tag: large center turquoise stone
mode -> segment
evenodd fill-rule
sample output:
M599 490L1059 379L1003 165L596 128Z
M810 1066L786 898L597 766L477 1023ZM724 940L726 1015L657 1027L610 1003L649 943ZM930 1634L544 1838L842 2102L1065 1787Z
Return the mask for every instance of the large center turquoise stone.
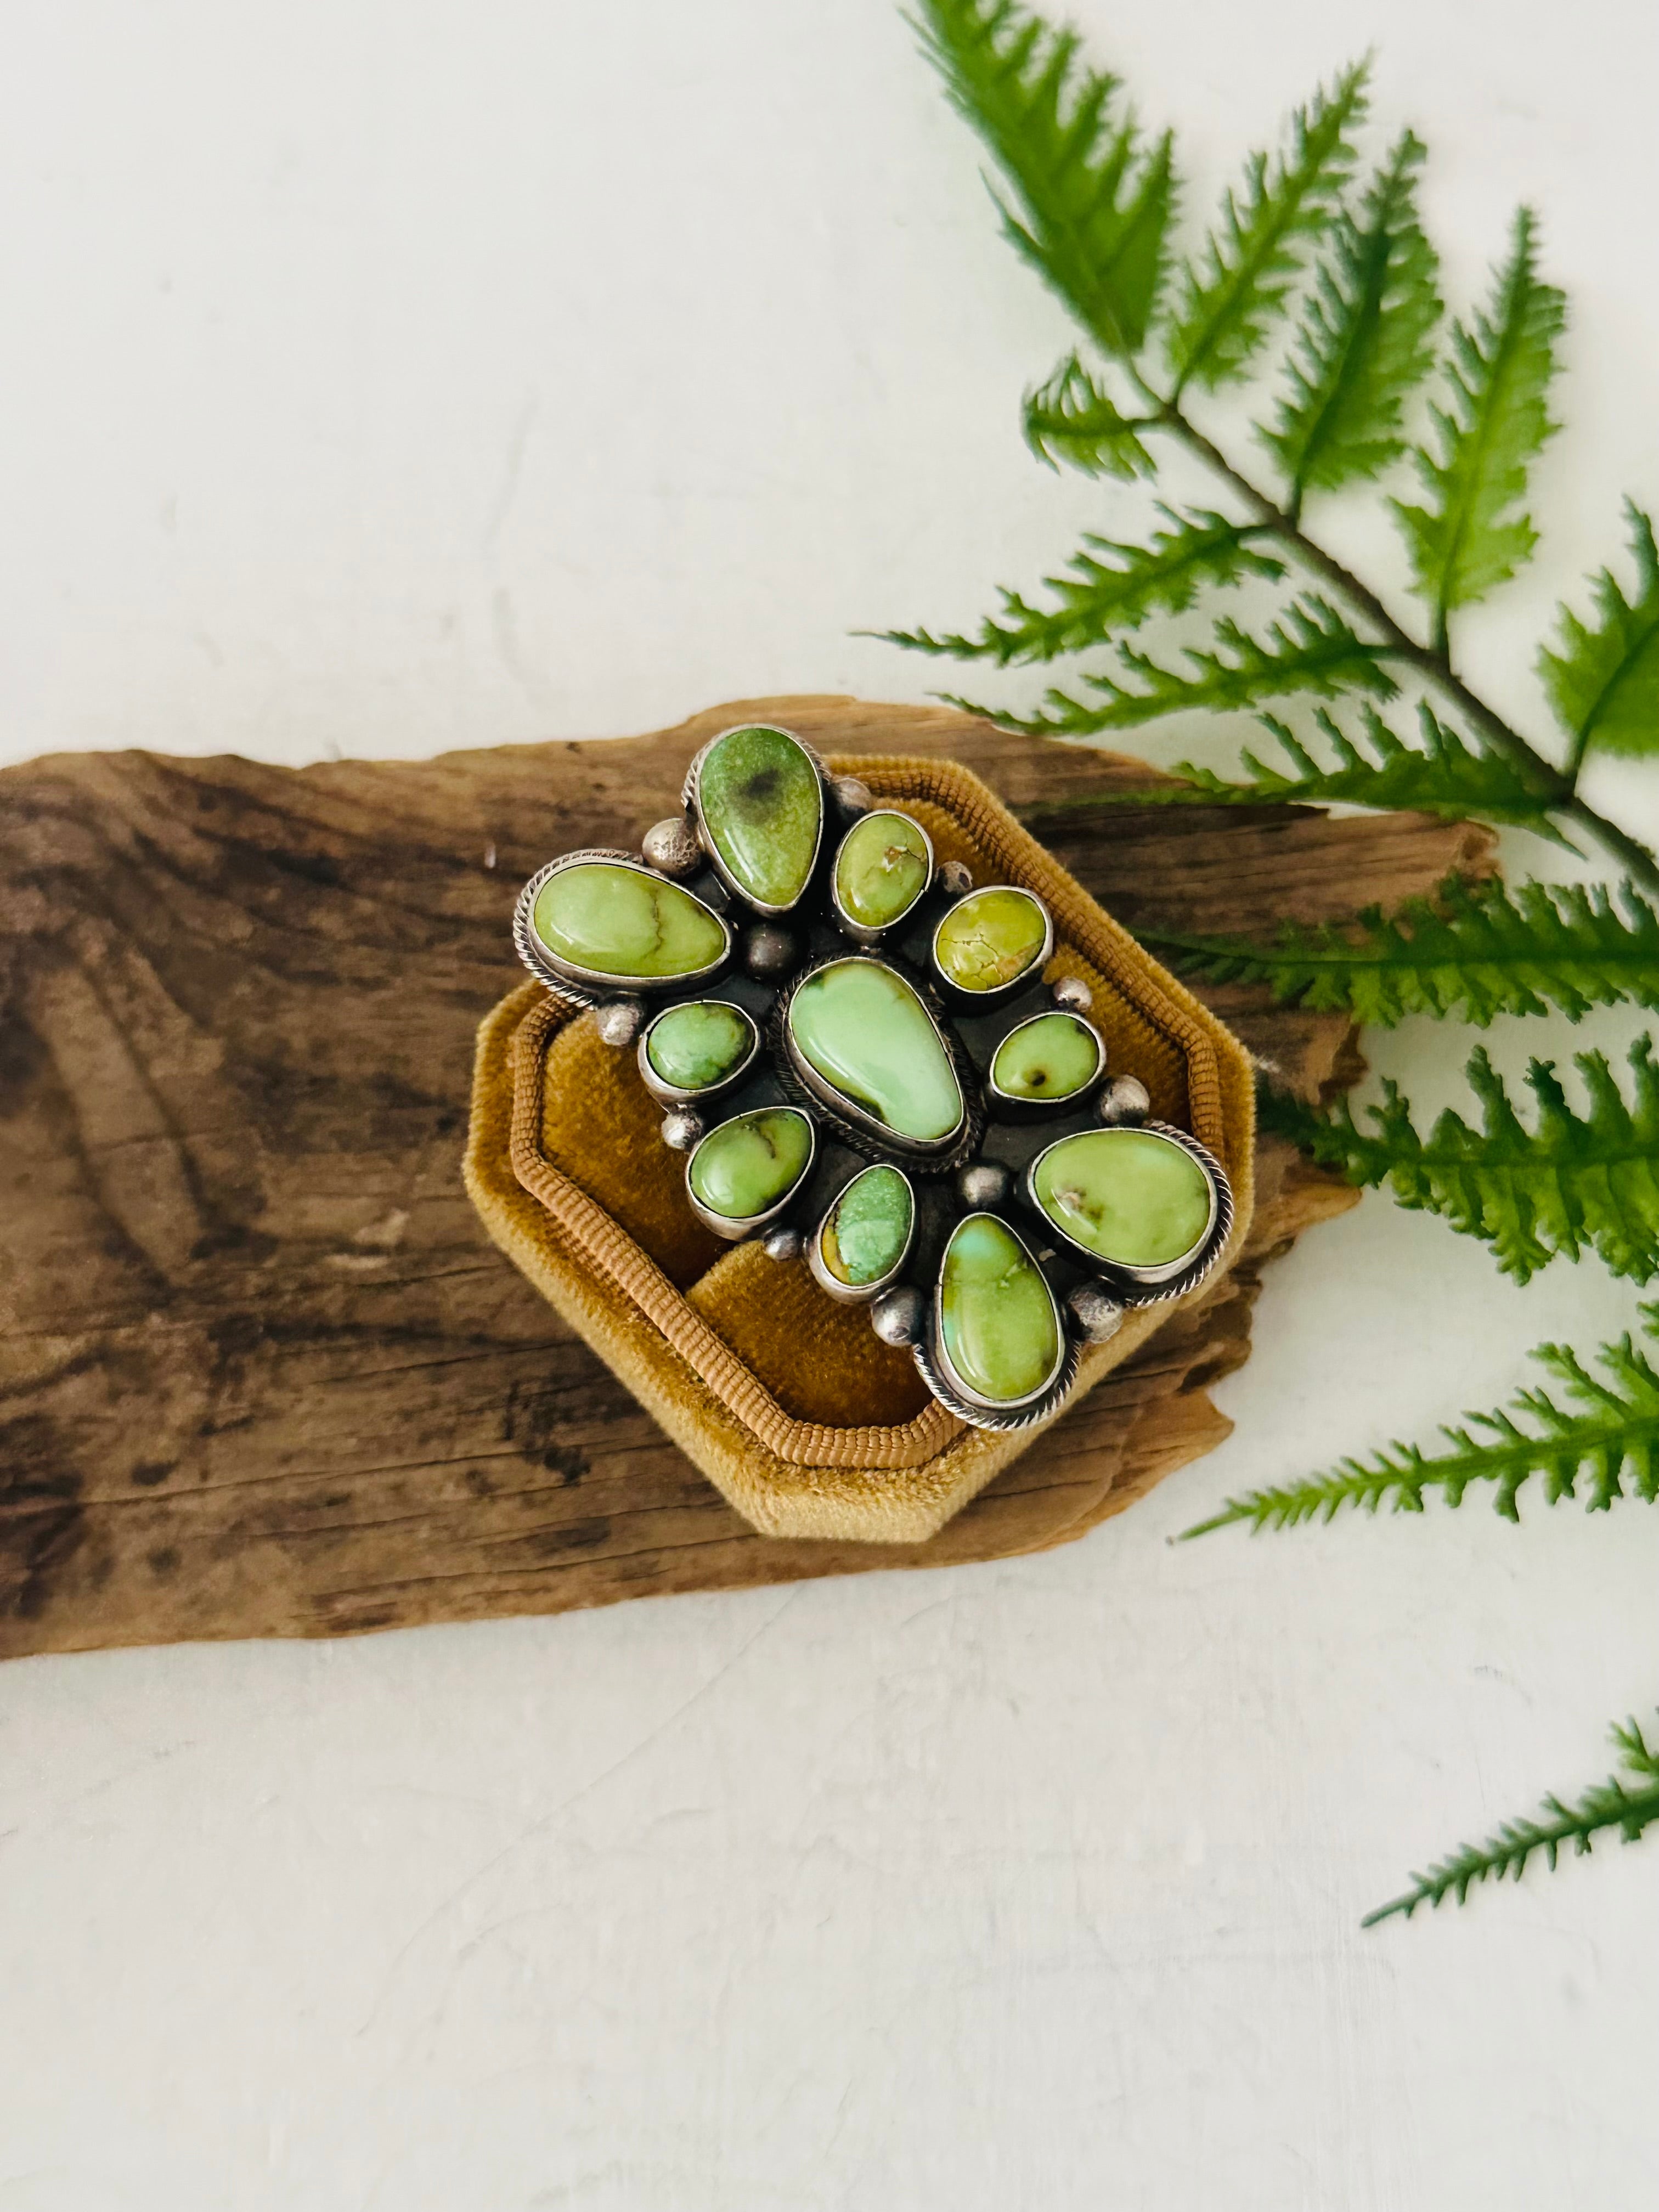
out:
M1061 1139L1040 1156L1032 1170L1031 1186L1039 1206L1059 1230L1084 1250L1103 1261L1144 1267L1170 1266L1195 1252L1208 1230L1212 1204L1211 1181L1197 1161L1172 1140L1142 1128L1089 1130Z
M690 1188L708 1212L735 1224L753 1219L780 1204L805 1173L812 1154L811 1130L805 1115L793 1108L764 1108L738 1115L706 1135L691 1152L687 1170Z
M913 986L896 971L870 958L851 957L830 963L805 979L790 999L787 1018L790 1040L800 1056L833 1091L893 1134L921 1146L947 1143L961 1127L966 1109L961 1085L939 1031Z
M1061 1346L1060 1320L1053 1293L1020 1240L1002 1222L988 1213L969 1214L957 1225L946 1246L939 1284L939 1325L945 1354L957 1376L970 1393L994 1404L1013 1403L1030 1397L1050 1382L1059 1365Z
M728 949L729 937L723 923L690 892L664 878L614 863L591 860L559 869L550 877L534 899L532 919L535 936L555 958L577 969L623 981L663 981L695 975L717 964Z
M826 1269L836 1280L853 1289L878 1283L900 1264L910 1237L915 1207L914 1195L905 1176L891 1166L878 1164L864 1170L846 1187L823 1221L818 1250Z
M836 855L834 873L835 896L843 913L856 925L871 931L888 929L909 911L927 886L932 874L928 842L918 823L896 811L878 810L864 816L847 835Z
M745 1013L725 1002L692 1000L671 1008L653 1020L645 1037L646 1055L653 1072L663 1084L690 1093L704 1091L726 1081L742 1063L757 1041L754 1028Z
M792 906L805 891L816 860L822 827L823 793L817 769L799 742L781 730L759 726L728 731L712 745L697 770L696 805L702 826L738 890L763 907L779 910Z

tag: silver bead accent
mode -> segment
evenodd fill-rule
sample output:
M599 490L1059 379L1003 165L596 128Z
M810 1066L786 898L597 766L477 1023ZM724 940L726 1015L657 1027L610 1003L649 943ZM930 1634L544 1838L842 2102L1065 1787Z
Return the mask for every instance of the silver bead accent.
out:
M935 887L953 899L962 897L973 888L973 877L968 867L961 861L945 861L939 865L935 874Z
M830 779L830 790L842 812L849 817L856 817L871 811L874 804L873 795L869 787L855 776L843 775Z
M799 959L799 950L796 939L789 931L772 923L761 923L747 930L743 939L744 963L750 974L757 980L769 981L788 975Z
M1146 1086L1134 1077L1125 1075L1114 1079L1102 1095L1097 1106L1099 1118L1107 1127L1135 1126L1146 1121L1151 1110L1151 1099Z
M704 1133L704 1124L700 1115L687 1108L680 1107L665 1115L661 1128L662 1141L671 1148L678 1151L690 1151L699 1142Z
M1004 1205L1009 1197L1012 1179L1008 1168L991 1161L980 1161L963 1167L956 1177L956 1189L963 1205L971 1210L994 1210Z
M1081 1015L1086 1015L1093 1004L1093 995L1090 986L1080 977L1065 975L1052 986L1051 995L1056 1006Z
M648 866L671 878L690 875L696 870L703 857L697 836L684 815L661 819L647 832L641 842L641 853Z
M595 1012L594 1022L599 1036L606 1044L617 1048L625 1048L635 1041L645 1018L645 1008L641 1000L630 997L620 997L601 1005Z
M884 1341L896 1346L909 1346L920 1340L924 1323L925 1304L922 1292L912 1285L900 1285L875 1300L870 1309L872 1326L876 1334Z
M1091 1280L1079 1285L1067 1297L1066 1306L1074 1333L1091 1343L1105 1342L1121 1327L1126 1309L1103 1283Z
M793 1227L781 1224L766 1235L763 1241L763 1248L769 1259L780 1262L792 1261L799 1258L803 1248L803 1240L799 1231Z

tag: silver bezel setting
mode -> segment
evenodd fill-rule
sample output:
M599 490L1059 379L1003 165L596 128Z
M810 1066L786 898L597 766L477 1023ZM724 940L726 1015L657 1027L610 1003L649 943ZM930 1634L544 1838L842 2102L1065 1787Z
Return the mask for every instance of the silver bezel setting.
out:
M872 806L848 827L838 843L829 870L829 896L836 927L855 944L872 948L879 945L884 938L904 925L933 889L936 866L933 842L924 826L912 816L892 805ZM862 828L865 823L884 817L902 820L921 837L927 861L923 880L912 900L891 921L877 927L859 923L848 912L842 902L837 879L842 853L849 839Z
M808 1266L817 1284L836 1302L849 1304L870 1304L900 1280L914 1248L920 1212L915 1190L903 1170L890 1161L872 1161L855 1171L829 1204L806 1243ZM859 1181L884 1167L897 1174L905 1183L910 1203L909 1224L903 1246L897 1260L881 1277L866 1285L848 1285L835 1276L822 1256L822 1234L843 1199Z
M748 1074L760 1052L763 1040L760 1025L748 1010L729 1000L710 998L686 1000L659 1009L647 1020L636 1042L636 1058L642 1082L652 1096L665 1104L680 1105L715 1098L732 1089ZM732 1072L712 1084L695 1088L675 1087L661 1078L649 1062L647 1043L656 1024L687 1005L719 1006L737 1015L748 1029L750 1041L747 1052Z
M928 957L931 974L944 991L965 1008L993 1009L1040 977L1053 954L1055 933L1053 916L1045 900L1022 884L986 884L976 885L947 908L936 922L929 939ZM939 963L938 945L939 933L962 908L975 898L1004 891L1013 891L1035 904L1044 921L1044 938L1040 950L1015 978L983 991L965 987L950 977Z
M513 930L514 945L524 965L551 989L571 1002L590 1008L612 998L689 989L719 975L731 961L734 935L726 917L682 883L649 866L635 854L613 848L585 848L563 855L544 865L521 888L515 903ZM540 891L553 877L574 866L598 864L614 866L667 885L695 901L720 927L725 948L720 956L701 969L671 977L647 978L584 969L552 953L535 933L532 913Z
M795 733L778 725L744 721L720 731L697 751L688 769L682 793L683 802L690 811L699 842L713 871L727 890L752 912L766 919L777 919L793 912L811 887L821 859L831 799L822 758ZM796 898L782 905L763 902L738 883L724 860L705 822L700 799L700 778L706 758L725 738L752 728L782 736L801 752L815 773L819 795L818 824L811 865Z
M1036 1194L1036 1174L1042 1161L1061 1145L1081 1134L1116 1133L1114 1130L1073 1132L1041 1150L1028 1164L1020 1185L1026 1202L1049 1233L1114 1291L1126 1305L1143 1306L1182 1297L1201 1282L1216 1263L1231 1232L1236 1206L1226 1173L1207 1148L1188 1133L1166 1122L1150 1121L1121 1126L1126 1133L1149 1133L1172 1143L1201 1168L1209 1184L1211 1204L1205 1233L1188 1255L1153 1267L1105 1260L1068 1234L1042 1206Z
M992 1053L986 1077L987 1096L1002 1119L1015 1120L1029 1115L1041 1115L1055 1108L1077 1109L1094 1093L1107 1075L1107 1046L1103 1036L1095 1024L1071 1007L1056 1005L1042 1009L1014 1024L1000 1040ZM1037 1023L1057 1018L1071 1022L1088 1033L1095 1042L1097 1054L1095 1068L1085 1082L1068 1093L1036 1098L1006 1091L995 1081L995 1063L1012 1040Z
M937 1278L927 1302L927 1325L923 1340L912 1347L913 1357L922 1378L939 1401L971 1426L991 1431L1007 1431L1026 1428L1047 1419L1064 1401L1075 1379L1081 1349L1068 1328L1063 1307L1045 1275L1042 1279L1054 1315L1059 1346L1055 1363L1043 1385L1017 1401L991 1401L967 1387L951 1364L945 1345L942 1319L945 1254L941 1254ZM967 1222L981 1218L992 1219L1014 1238L1040 1277L1042 1272L1025 1237L1001 1214L980 1209L963 1215L953 1226L945 1248Z
M716 1124L698 1142L687 1157L684 1179L688 1201L699 1220L726 1241L737 1243L768 1228L788 1209L811 1176L817 1155L818 1133L811 1115L787 1101L754 1108ZM702 1146L751 1115L774 1112L798 1113L807 1127L810 1139L807 1157L797 1177L779 1198L763 1212L738 1220L717 1213L700 1201L691 1182L691 1168Z
M896 1155L907 1165L944 1172L958 1165L983 1132L984 1113L977 1075L963 1044L917 979L891 962L864 950L834 953L799 974L777 1001L774 1018L779 1063L810 1104L828 1114L853 1149L878 1158ZM865 963L895 975L915 994L951 1062L963 1105L959 1121L948 1138L929 1143L904 1137L845 1096L818 1072L796 1045L789 1017L797 994L807 982L834 967Z

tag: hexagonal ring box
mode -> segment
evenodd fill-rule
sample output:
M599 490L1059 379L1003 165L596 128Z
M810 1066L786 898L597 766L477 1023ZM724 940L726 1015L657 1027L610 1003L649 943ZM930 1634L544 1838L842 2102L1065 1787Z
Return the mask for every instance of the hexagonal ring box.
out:
M465 1171L469 1192L496 1242L755 1529L777 1536L915 1544L933 1534L1083 1393L1233 1263L1251 1212L1252 1085L1243 1048L1068 877L969 771L944 761L817 757L790 732L756 724L720 733L690 763L684 817L655 825L640 852L588 851L552 857L520 895L514 939L533 978L496 1006L480 1032Z

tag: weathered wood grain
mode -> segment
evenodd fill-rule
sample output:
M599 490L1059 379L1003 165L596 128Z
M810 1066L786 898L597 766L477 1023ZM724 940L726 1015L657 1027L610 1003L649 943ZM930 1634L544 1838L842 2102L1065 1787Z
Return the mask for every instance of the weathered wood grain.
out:
M1262 1263L1352 1195L1279 1149L1264 1151L1258 1220L1244 1264L1061 1422L936 1540L914 1551L769 1542L751 1534L487 1242L459 1180L474 1030L515 976L507 927L516 884L549 854L581 842L628 843L671 805L689 755L734 708L647 738L478 750L422 763L339 763L289 771L235 760L67 755L0 775L0 1655L192 1638L319 1634L601 1603L632 1595L1007 1555L1070 1539L1227 1433L1204 1387L1244 1359ZM1334 820L1298 810L1067 811L1066 801L1147 785L1152 771L1121 757L1034 743L945 711L796 699L750 702L834 750L948 751L984 775L1121 919L1249 930L1281 914L1336 917L1490 866L1483 832L1408 816ZM1272 1009L1236 988L1210 996L1250 1045L1310 1091L1350 1081L1358 1065L1342 1019Z

